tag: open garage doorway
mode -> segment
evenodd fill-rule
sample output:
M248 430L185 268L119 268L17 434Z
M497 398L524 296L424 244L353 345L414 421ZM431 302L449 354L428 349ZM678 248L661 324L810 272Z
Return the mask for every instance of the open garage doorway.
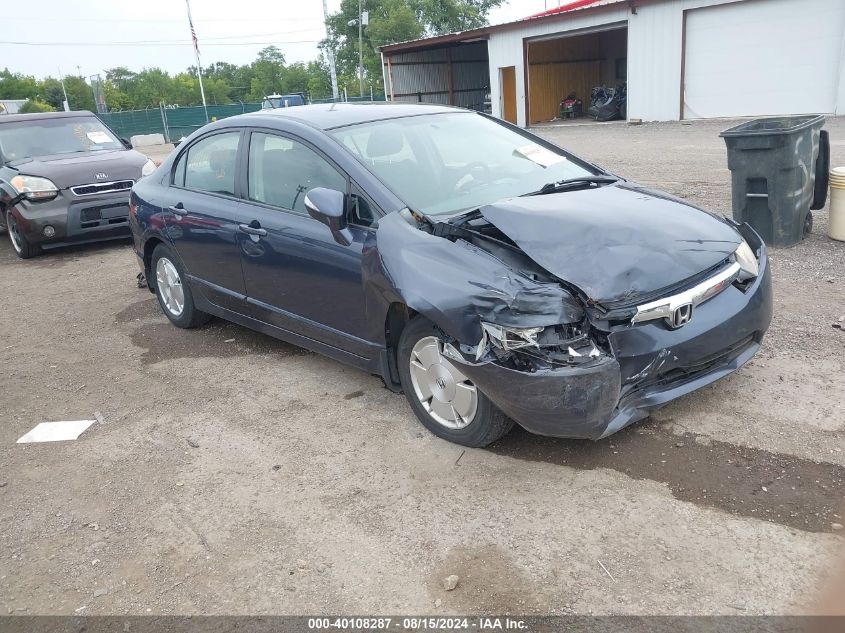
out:
M400 102L442 104L489 112L490 76L487 40L476 40L469 42L456 41L434 47L422 47L384 54L384 72L389 101Z
M583 102L583 110L586 115L592 88L603 85L614 88L625 84L627 80L627 26L623 24L592 32L550 37L527 41L525 58L527 83L526 118L530 125L551 121L560 116L560 102L573 92Z

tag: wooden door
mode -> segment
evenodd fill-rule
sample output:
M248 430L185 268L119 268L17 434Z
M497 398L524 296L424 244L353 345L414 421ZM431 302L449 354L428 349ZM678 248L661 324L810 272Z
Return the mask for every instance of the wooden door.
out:
M514 66L500 68L500 77L502 105L502 118L507 121L516 124L517 120L516 85L516 75Z

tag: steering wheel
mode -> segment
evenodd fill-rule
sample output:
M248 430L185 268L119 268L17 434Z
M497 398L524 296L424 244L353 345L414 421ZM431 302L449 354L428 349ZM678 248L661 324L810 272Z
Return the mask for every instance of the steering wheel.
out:
M467 164L464 168L458 175L453 188L456 193L465 193L472 185L485 184L492 182L493 178L492 172L489 166L483 162L478 161ZM470 180L464 180L467 176L471 176Z

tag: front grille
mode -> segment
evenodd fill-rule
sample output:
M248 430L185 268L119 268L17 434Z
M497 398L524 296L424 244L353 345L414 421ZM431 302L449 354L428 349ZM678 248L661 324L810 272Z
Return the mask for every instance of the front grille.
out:
M105 183L94 183L75 186L70 188L72 193L77 196L87 196L110 193L130 190L134 184L134 180L122 180Z

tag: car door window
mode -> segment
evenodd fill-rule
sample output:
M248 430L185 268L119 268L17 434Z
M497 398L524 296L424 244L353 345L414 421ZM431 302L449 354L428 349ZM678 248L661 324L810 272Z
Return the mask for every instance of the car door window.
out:
M248 196L250 200L306 214L304 199L310 189L318 187L327 188L347 193L347 178L321 156L304 144L288 138L257 132L252 134L250 145L248 172Z
M235 190L237 154L240 137L240 130L213 135L200 140L191 146L178 162L174 176L174 184L192 190L234 196Z

